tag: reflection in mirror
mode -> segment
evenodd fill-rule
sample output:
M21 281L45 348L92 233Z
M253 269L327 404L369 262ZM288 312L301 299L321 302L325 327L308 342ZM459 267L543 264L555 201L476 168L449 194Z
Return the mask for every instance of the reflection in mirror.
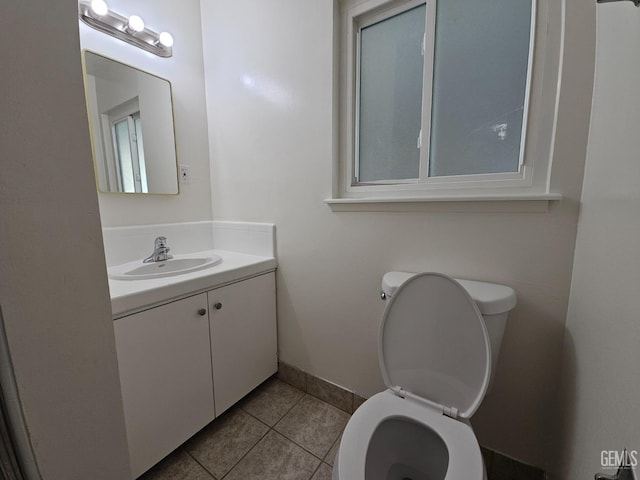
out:
M176 153L171 92L171 85L167 80L85 50L84 59L86 97L93 141L94 163L98 188L102 192L177 194L178 190Z

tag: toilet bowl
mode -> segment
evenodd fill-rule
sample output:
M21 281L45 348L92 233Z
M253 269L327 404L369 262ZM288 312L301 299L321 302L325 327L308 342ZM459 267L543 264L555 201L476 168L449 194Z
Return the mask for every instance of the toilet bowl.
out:
M390 272L383 278L383 297L388 299L379 332L379 360L382 376L388 388L365 401L347 422L334 463L333 480L485 480L486 474L480 449L469 419L478 408L492 380L492 361L496 361L507 314L515 305L515 292L508 287L481 282L459 281L442 274Z

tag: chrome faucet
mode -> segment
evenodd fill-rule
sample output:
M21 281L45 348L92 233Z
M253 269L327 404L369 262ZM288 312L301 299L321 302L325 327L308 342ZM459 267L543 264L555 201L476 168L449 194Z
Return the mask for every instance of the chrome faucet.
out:
M158 262L165 261L173 258L172 255L169 255L170 248L166 244L166 237L160 236L155 239L154 244L154 252L150 256L143 260L143 263Z

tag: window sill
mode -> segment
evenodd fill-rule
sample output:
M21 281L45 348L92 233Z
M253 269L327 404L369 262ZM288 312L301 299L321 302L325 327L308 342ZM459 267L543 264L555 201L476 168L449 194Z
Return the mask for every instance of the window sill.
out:
M447 212L528 213L544 213L548 211L550 202L562 200L562 194L554 193L541 193L537 194L513 194L436 196L428 197L377 197L355 198L333 198L325 199L325 203L335 212Z

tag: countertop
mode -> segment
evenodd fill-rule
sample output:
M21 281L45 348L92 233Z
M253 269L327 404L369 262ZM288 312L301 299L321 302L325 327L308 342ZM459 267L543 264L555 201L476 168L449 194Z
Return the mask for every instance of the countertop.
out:
M204 256L216 254L222 257L222 262L212 267L184 274L153 279L137 280L116 280L109 278L109 285L113 318L117 319L143 310L238 281L275 270L277 263L275 257L269 257L246 254L223 250L209 250L195 253L194 256Z

